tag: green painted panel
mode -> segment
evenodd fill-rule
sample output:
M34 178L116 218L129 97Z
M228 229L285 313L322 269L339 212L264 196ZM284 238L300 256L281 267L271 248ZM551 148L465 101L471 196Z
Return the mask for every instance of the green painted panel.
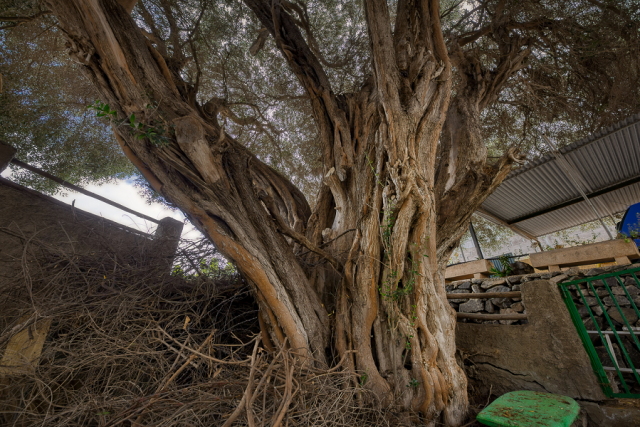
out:
M544 427L569 427L577 417L580 409L578 404L571 398L566 396L530 391L516 391L502 395L477 415L476 419L483 424L494 427L514 426L523 427L531 426Z

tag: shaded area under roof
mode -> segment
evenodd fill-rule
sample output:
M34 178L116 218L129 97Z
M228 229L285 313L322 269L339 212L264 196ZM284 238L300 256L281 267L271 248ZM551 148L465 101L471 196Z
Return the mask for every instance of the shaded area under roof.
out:
M526 237L533 238L565 229L598 219L568 176L552 154L547 154L510 173L502 184L484 202L478 212L482 216L497 223L508 226ZM559 149L563 156L578 174L578 181L602 217L624 211L629 205L640 202L640 113L586 138Z

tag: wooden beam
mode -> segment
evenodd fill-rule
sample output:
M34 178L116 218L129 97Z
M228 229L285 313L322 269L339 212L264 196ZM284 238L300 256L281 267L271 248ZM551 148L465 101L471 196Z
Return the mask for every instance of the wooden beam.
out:
M514 291L512 292L498 292L476 293L456 293L446 294L447 299L478 299L501 298L521 298L521 291Z
M463 319L488 320L523 320L527 319L527 314L489 314L467 313L456 313L457 319Z
M447 267L445 273L445 279L448 281L476 278L476 274L480 274L489 275L493 265L490 261L483 259L472 261Z
M541 253L536 253L530 254L531 265L535 268L540 269L544 269L548 268L551 271L559 271L560 268L594 264L598 263L618 261L625 265L629 263L631 259L636 259L640 258L640 253L634 242L627 242L622 239L617 239L584 245L558 249Z

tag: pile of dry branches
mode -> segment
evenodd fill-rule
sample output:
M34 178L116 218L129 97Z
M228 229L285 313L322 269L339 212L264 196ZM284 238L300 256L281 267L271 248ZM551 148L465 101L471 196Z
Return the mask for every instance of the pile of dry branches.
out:
M382 414L353 374L344 373L339 364L332 369L320 370L303 366L286 346L271 354L261 347L256 305L247 287L239 277L227 274L219 276L177 276L148 263L136 262L136 255L113 252L113 240L85 255L69 249L69 245L43 240L1 227L0 232L11 236L16 246L1 259L0 296L0 355L4 352L10 339L22 330L36 331L51 322L41 356L34 367L0 379L0 424L15 426L218 426L222 425L277 426L383 426L395 423ZM182 246L181 255L197 261L202 256L201 245Z

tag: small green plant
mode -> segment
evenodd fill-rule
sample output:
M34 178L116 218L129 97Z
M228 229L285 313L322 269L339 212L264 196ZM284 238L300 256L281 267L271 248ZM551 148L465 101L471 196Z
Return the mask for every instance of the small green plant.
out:
M365 373L361 374L359 378L359 380L360 386L364 386L367 383L368 379L368 375L365 371Z
M418 307L414 304L412 305L411 305L410 324L414 329L415 327L415 321L418 319L416 310L417 308Z
M410 339L414 338L413 337L413 335L409 335L406 340L405 343L405 349L407 350L411 350L412 346L411 345Z
M123 125L128 125L131 131L137 139L148 139L153 145L162 146L169 144L169 138L166 136L170 133L171 127L167 127L164 121L154 118L150 120L151 124L145 124L136 120L135 114L131 114L128 119L117 120L117 110L112 110L108 104L104 104L101 100L96 100L94 104L88 106L87 108L96 111L96 116L102 118L109 118L116 128ZM147 104L146 107L149 110L153 110L158 109L151 104Z
M383 183L381 182L379 174L377 173L373 163L369 158L367 154L365 154L366 159L376 179L376 182L382 187L384 187Z
M200 259L198 268L195 270L195 265L191 265L191 272L186 272L181 265L175 265L172 270L171 275L181 277L187 279L192 279L198 277L206 277L212 279L231 277L237 274L237 272L232 264L228 263L222 269L219 264L220 261L216 258L211 258L207 263L207 259Z
M87 109L91 109L96 111L96 116L101 118L106 117L110 118L117 119L117 110L111 110L109 105L104 103L97 99L94 104L87 106Z
M414 378L412 378L409 382L406 387L408 387L417 388L420 384L421 383Z
M510 261L510 255L502 255L498 258L503 267L502 270L498 270L494 267L490 267L490 272L494 275L501 277L506 277L511 275L513 271Z

